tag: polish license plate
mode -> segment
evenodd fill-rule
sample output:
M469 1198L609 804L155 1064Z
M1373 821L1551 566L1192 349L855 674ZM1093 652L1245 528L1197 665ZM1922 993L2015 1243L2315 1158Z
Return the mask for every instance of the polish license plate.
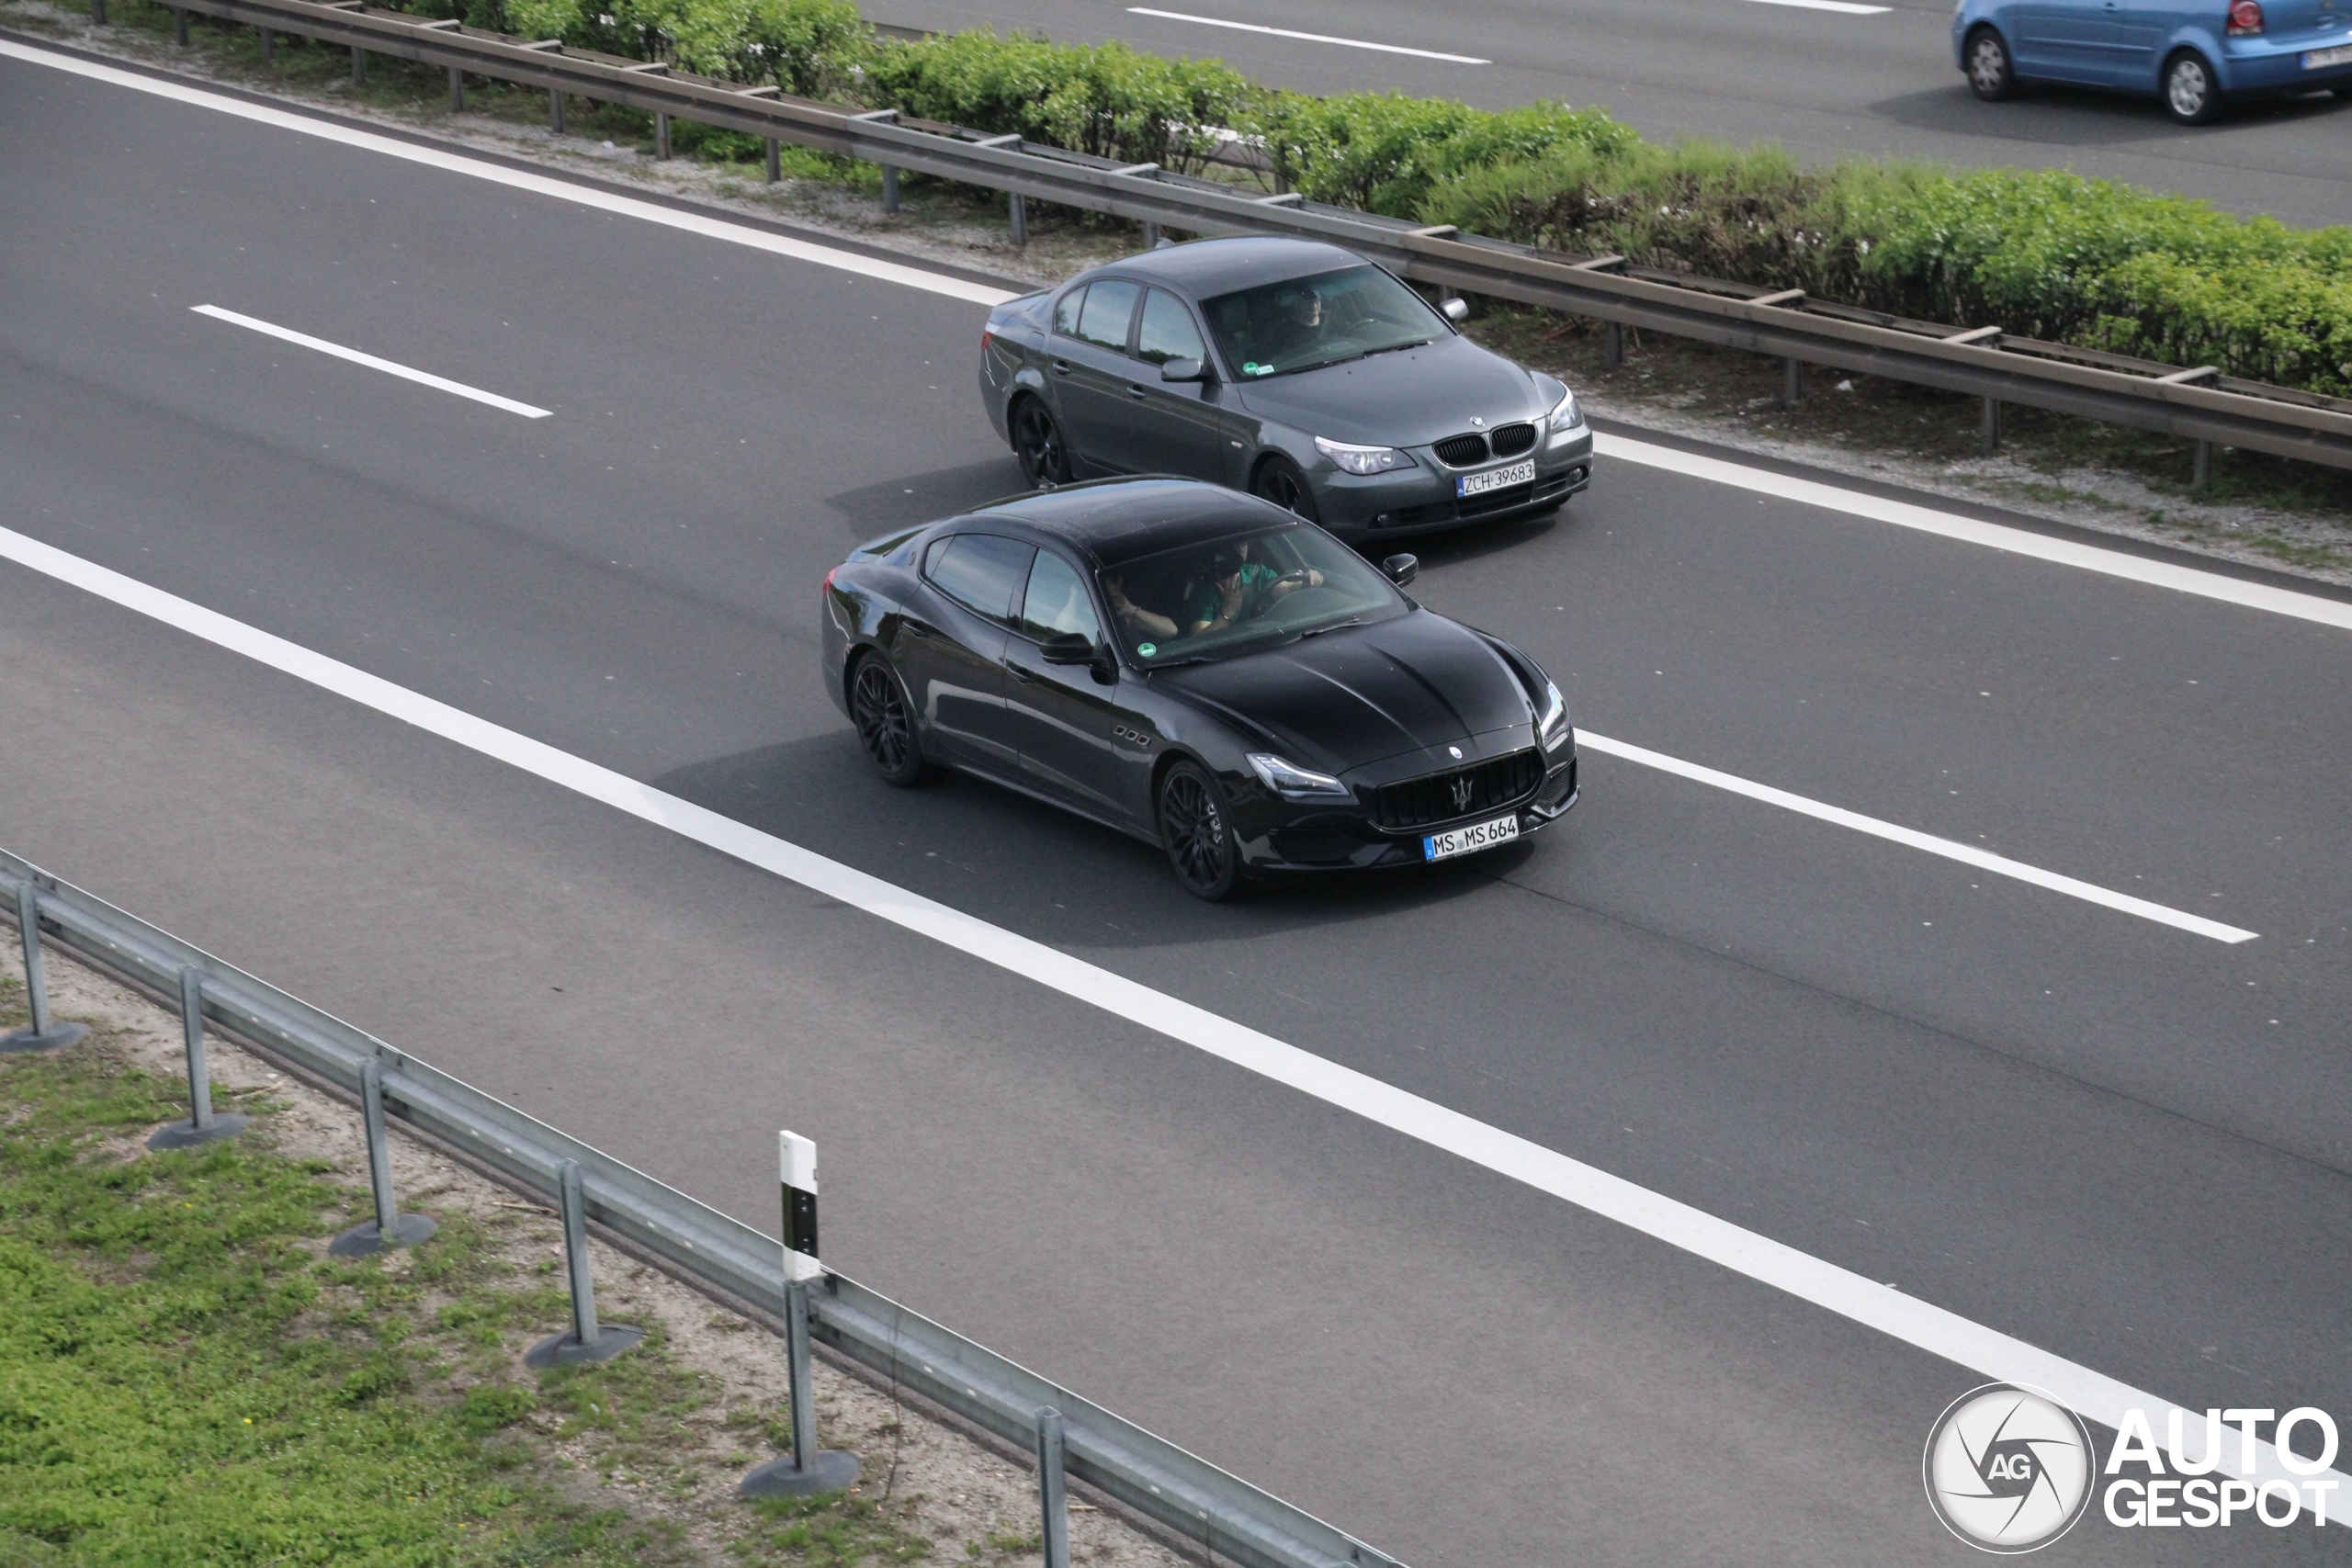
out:
M2301 66L2305 70L2324 68L2352 63L2352 44L2303 52Z
M1457 479L1457 497L1465 498L1521 484L1532 483L1535 477L1535 465L1532 459L1498 468L1459 476Z
M1520 833L1520 819L1514 813L1498 818L1442 833L1425 836L1423 840L1425 860L1431 862L1476 852L1515 839Z

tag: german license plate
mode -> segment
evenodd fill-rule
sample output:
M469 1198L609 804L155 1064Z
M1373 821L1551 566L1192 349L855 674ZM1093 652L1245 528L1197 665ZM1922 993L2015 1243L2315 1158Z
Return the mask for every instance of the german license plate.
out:
M2303 52L2301 66L2305 70L2324 68L2352 63L2352 44Z
M1431 862L1476 852L1515 839L1520 834L1520 821L1516 813L1443 833L1425 836L1423 840L1425 860Z
M1501 468L1459 476L1457 479L1457 496L1465 498L1521 484L1532 483L1535 477L1535 465L1532 459Z

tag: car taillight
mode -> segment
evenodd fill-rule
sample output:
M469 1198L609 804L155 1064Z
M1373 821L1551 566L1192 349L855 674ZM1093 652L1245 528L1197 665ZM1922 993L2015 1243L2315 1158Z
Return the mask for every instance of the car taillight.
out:
M2227 34L2233 37L2258 35L2263 33L2265 26L2264 13L2258 0L2232 0L2228 13Z
M984 354L991 347L995 335L991 327L984 329L981 346ZM2251 4L2251 0L2244 0L2247 4Z
M839 568L837 567L829 570L824 579L822 586L822 592L828 593L831 592Z

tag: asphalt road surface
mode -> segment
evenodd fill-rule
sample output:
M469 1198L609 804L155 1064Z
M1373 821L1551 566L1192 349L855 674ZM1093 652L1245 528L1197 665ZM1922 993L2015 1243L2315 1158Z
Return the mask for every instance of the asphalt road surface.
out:
M624 773L2189 1407L2315 1405L2352 1416L2343 1265L2352 1243L2351 941L2352 633L1620 461L1556 522L1426 546L1419 593L1533 651L1591 730L2260 933L2233 944L1995 875L1592 751L1577 812L1524 849L1208 908L1182 897L1152 850L968 781L906 794L876 784L815 679L817 580L853 541L1016 488L970 386L982 310L974 304L0 58L0 525ZM773 1224L773 1131L792 1125L825 1149L828 1261L1416 1563L1973 1562L1921 1501L1919 1445L1969 1370L21 566L0 563L0 843L754 1223ZM2343 1562L2352 1534L2331 1527L2124 1532L2093 1517L2053 1562ZM550 412L533 419L197 314L210 304Z
M2176 127L2153 100L2040 85L2009 103L1980 104L1969 93L1952 58L1950 6L1871 0L1871 15L1820 7L1819 0L1149 0L1139 8L1122 0L867 0L865 13L880 21L933 30L989 27L1077 42L1118 39L1160 55L1218 57L1271 84L1320 93L1394 90L1498 107L1545 98L1603 107L1652 138L1776 141L1815 165L1851 156L1899 156L1963 166L2070 167L2304 225L2352 222L2352 105L2321 96L2245 106L2215 127ZM1300 39L1212 23L1317 35Z

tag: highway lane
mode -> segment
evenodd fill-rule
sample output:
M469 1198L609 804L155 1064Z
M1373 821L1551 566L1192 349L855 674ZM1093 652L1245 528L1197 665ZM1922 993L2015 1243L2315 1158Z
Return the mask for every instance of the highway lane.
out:
M821 849L2175 1396L2239 1403L2236 1377L2276 1380L2341 1408L2327 1255L2344 1233L2341 1107L2324 1093L2341 1016L2340 831L2324 781L2340 763L2340 636L1627 470L1566 526L1431 552L1430 599L1521 637L1555 668L1595 728L2081 874L2179 903L2217 889L2265 941L2235 951L2011 887L1598 761L1594 810L1511 865L1214 911L1180 906L1146 852L967 785L907 797L866 786L808 676L807 586L845 539L1010 482L959 382L921 378L967 352L977 312L194 116L15 75L6 101L37 105L11 170L8 298L39 301L0 328L11 406L0 417L22 529ZM147 830L108 833L78 788L9 809L92 883L334 1005L363 994L436 1061L562 1061L573 1036L428 1044L433 1010L345 948L386 919L303 894L300 921L189 897ZM990 1289L915 1223L942 1190L910 1182L850 1268L1137 1411L1231 1352L1182 1334L1150 1354ZM531 424L284 351L186 311L207 298L558 409ZM717 1154L684 1111L606 1142L752 1216L767 1212L764 1157ZM1313 1236L1331 1259L1365 1260L1311 1179L1288 1168L1240 1190L1280 1195L1243 1261ZM1072 1201L1118 1288L1145 1280L1129 1205ZM1372 1474L1331 1452L1284 1460L1316 1505L1352 1521ZM1258 1386L1296 1397L1349 1382L1345 1357L1284 1374L1297 1334L1270 1339ZM1224 1458L1259 1439L1211 1397L1163 1423ZM995 1119L871 1111L967 1152L1003 1131ZM1524 1551L1561 1517L1490 1495L1492 1548ZM418 781L420 794L462 818L499 806L501 785ZM676 989L606 931L582 947L666 998ZM1329 1283L1278 1273L1250 1309L1283 1318ZM1057 1042L1125 1070L1136 1052L1090 1020ZM570 871L608 853L600 832L535 840ZM1840 1386L1846 1369L1819 1350L1792 1354L1808 1389ZM768 911L733 882L712 896L746 930ZM270 886L310 887L342 844L329 842ZM1040 1032L990 1014L975 1033L1032 1049ZM1464 1538L1415 1514L1375 1539ZM442 910L390 930L428 952ZM169 777L133 770L109 788L169 794ZM2085 1302L2132 1300L2129 1335ZM1494 1287L1495 1258L1443 1275ZM945 412L904 439L935 384ZM1430 1200L1459 1221L1461 1173ZM1055 1251L1044 1233L1019 1243L1025 1267ZM404 754L368 776L422 775ZM1173 1084L1168 1103L1227 1102ZM1528 1372L1485 1380L1490 1404Z
M874 0L864 8L875 20L937 31L979 27L1035 32L1070 42L1116 39L1165 56L1216 56L1272 84L1319 93L1395 90L1498 107L1545 98L1603 107L1652 138L1777 141L1811 164L1851 156L1900 156L1972 166L2071 167L2301 224L2352 222L2346 106L2321 96L2245 107L2219 127L2178 128L2153 102L2049 86L2000 105L1974 101L1951 60L1949 6L1896 1L1876 15L1843 14L1757 0L1462 0L1439 7L1398 0L1172 0L1142 8L1490 60L1481 66L1234 30L1144 14L1122 0Z

